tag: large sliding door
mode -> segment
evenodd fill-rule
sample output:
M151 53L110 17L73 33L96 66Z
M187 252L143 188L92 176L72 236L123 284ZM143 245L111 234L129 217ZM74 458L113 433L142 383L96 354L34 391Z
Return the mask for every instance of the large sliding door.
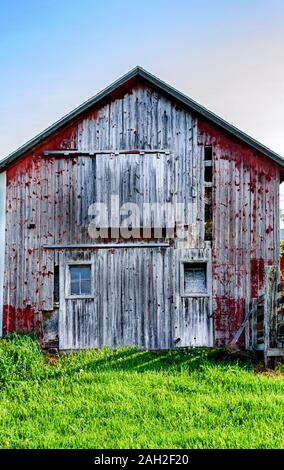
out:
M123 345L134 345L141 348L160 349L171 348L173 335L172 330L173 270L173 248L119 248L114 250L106 249L84 252L63 252L61 256L60 269L61 277L59 335L59 346L61 350L93 348L104 346L117 347Z

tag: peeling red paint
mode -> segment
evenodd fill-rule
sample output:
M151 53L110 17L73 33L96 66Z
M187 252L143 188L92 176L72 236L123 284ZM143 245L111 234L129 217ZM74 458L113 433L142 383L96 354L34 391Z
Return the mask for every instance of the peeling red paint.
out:
M213 162L216 176L217 168L227 168L230 173L234 167L232 175L242 174L246 181L242 181L243 191L247 191L247 200L242 202L241 206L236 203L235 195L240 193L240 180L219 177L219 181L224 185L225 202L230 210L219 208L215 195L216 188L213 182L213 218L217 216L228 229L220 234L220 227L213 225L212 265L215 329L216 345L225 344L232 340L244 317L246 300L259 297L263 293L265 265L275 266L278 247L275 246L273 221L275 202L275 197L271 188L271 182L277 182L279 168L264 155L219 128L214 124L202 118L198 118L198 137L200 145L213 145ZM219 189L219 204L220 202L220 187ZM226 219L224 223L224 213Z
M3 334L4 336L15 331L16 332L33 332L35 329L35 312L32 307L18 308L16 310L14 306L5 305L3 309Z
M263 290L264 282L264 271L265 267L264 259L251 259L251 298L257 298L262 288Z
M251 189L254 193L255 189L254 182L255 182L254 175L254 170L266 177L269 181L275 178L278 169L277 164L272 163L271 160L264 155L235 137L226 133L226 131L219 128L212 123L202 118L198 118L198 127L199 133L207 143L207 145L213 145L222 149L222 154L221 158L224 160L234 160L239 165L243 164L251 173L252 177L251 182Z
M15 308L14 306L4 305L3 310L3 336L7 336L6 335L15 331Z
M236 299L228 298L220 296L215 298L215 308L214 312L215 326L215 336L216 346L221 346L227 343L232 340L235 334L241 325L244 318L245 310L245 299ZM240 336L238 343L243 345L243 335Z
M34 330L34 318L35 314L34 309L30 307L20 309L19 307L16 311L16 331L30 332Z
M29 152L7 168L6 179L7 177L7 187L13 182L16 177L22 174L30 174L32 169L39 169L42 162L42 155L44 151L49 150L55 150L62 149L62 150L71 149L72 150L77 148L77 128L74 124L59 131L48 138L42 143L33 150ZM37 184L40 184L40 181L37 181ZM26 181L25 184L29 184Z

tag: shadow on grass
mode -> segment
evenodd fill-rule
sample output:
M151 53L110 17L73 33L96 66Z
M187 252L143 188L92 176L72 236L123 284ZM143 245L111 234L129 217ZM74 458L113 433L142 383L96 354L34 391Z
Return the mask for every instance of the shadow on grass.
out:
M248 370L253 368L253 363L247 359L243 360L232 358L225 349L184 348L162 351L139 350L132 347L126 347L115 350L106 348L76 352L65 355L53 356L44 355L40 349L38 341L34 338L27 335L14 335L0 341L0 387L10 385L24 381L38 381L71 377L82 372L123 372L144 373L151 372L172 373L201 371L211 367L237 367Z
M59 358L59 369L55 367L48 377L57 378L64 376L71 376L82 371L91 372L136 372L140 373L153 372L179 372L184 371L191 372L199 370L204 370L204 368L220 364L226 365L233 364L239 367L247 370L252 368L252 362L248 360L237 361L229 356L226 350L222 349L215 349L209 350L204 348L196 349L180 349L168 351L143 351L132 348L122 348L124 349L114 350L104 349L94 352L95 357L90 360L90 353L74 353L63 358Z

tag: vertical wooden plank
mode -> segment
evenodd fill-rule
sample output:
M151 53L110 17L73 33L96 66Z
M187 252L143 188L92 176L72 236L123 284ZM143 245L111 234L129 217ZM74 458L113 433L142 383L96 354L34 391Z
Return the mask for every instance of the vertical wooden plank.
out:
M5 261L5 242L6 220L6 172L2 172L0 175L0 337L2 337L3 331L3 315L4 289L3 291L4 283Z
M264 311L264 362L266 367L270 366L269 365L268 349L272 348L277 346L277 284L277 271L274 267L266 266L265 271L265 288Z

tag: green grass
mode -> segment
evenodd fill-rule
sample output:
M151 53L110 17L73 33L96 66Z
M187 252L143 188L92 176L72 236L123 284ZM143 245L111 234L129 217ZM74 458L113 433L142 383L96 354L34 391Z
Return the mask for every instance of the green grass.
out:
M284 448L284 377L280 372L268 375L254 373L253 363L226 359L223 351L207 352L203 350L194 351L150 352L126 348L115 351L107 349L69 354L52 361L42 354L35 340L27 336L13 336L0 342L0 448L15 448Z

